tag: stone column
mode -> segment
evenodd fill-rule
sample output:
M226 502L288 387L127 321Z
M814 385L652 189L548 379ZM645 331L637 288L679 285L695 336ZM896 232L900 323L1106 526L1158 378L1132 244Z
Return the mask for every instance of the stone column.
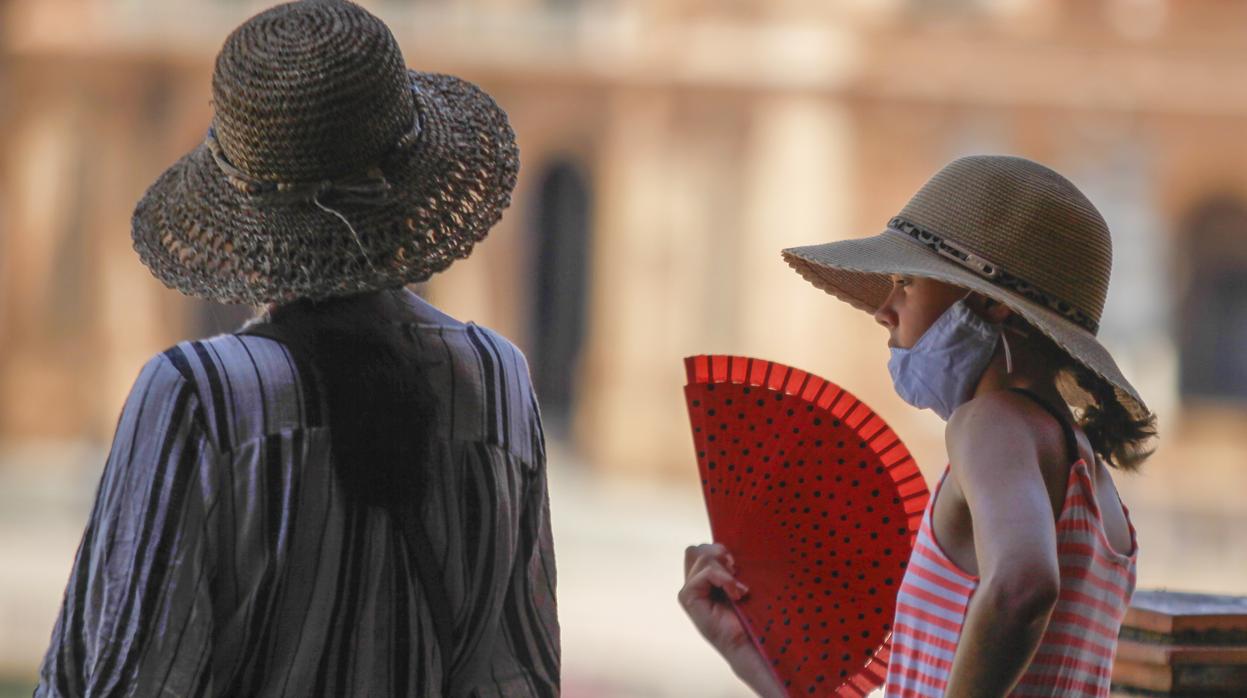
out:
M684 302L680 288L683 261L672 250L680 245L680 232L673 227L668 189L671 165L680 158L680 148L670 140L672 102L660 89L628 89L613 96L600 155L594 227L598 232L592 253L593 270L583 377L582 414L577 427L589 461L598 467L636 472L658 469L680 432L681 368L678 351L672 346L672 332L679 332L679 310Z
M801 367L842 383L865 399L883 384L877 380L879 348L887 341L869 316L812 287L780 258L783 248L857 237L875 231L854 230L854 127L848 108L826 96L788 94L765 97L755 105L745 165L746 191L741 210L746 223L741 244L740 352Z

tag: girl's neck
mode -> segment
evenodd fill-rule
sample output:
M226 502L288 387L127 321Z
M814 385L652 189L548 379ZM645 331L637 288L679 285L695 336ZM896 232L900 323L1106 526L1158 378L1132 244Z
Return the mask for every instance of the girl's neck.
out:
M1008 339L1010 345L1012 364L1010 372L1003 347L999 346L985 370L977 385L973 395L977 397L990 392L1019 388L1032 392L1052 405L1058 407L1065 406L1065 401L1056 386L1056 372L1045 363L1042 358L1027 350L1023 340L1012 334Z

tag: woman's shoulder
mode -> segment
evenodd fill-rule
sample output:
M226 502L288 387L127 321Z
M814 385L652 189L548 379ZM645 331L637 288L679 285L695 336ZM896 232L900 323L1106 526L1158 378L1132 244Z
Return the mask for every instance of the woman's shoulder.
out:
M468 332L488 345L489 349L495 353L499 359L509 365L510 369L527 376L528 372L528 366L526 357L520 348L503 334L486 326L479 325L473 322L466 325Z
M470 321L455 325L421 324L416 327L422 336L422 342L430 357L449 356L456 370L473 374L493 374L527 387L529 382L529 369L527 359L522 350L513 342L500 332L483 325Z
M431 385L447 410L454 439L459 440L479 440L500 445L531 461L534 436L540 433L540 414L526 359L519 348L499 332L475 323L466 323L460 331L428 330L422 334L424 354L430 360L428 376Z
M451 315L405 288L399 296L403 303L403 321L425 337L425 341L442 345L441 349L468 359L470 363L480 363L503 373L512 373L526 381L528 376L528 364L523 352L502 333L473 321L463 321Z
M243 334L220 334L211 337L182 341L159 354L191 382L211 389L232 390L289 383L297 377L289 351L278 341L265 337Z
M307 409L296 363L285 346L269 338L250 335L222 334L205 338L180 342L151 359L168 365L193 387L205 414L205 422L219 444L228 449L258 437L288 429L317 426L308 422L316 413Z

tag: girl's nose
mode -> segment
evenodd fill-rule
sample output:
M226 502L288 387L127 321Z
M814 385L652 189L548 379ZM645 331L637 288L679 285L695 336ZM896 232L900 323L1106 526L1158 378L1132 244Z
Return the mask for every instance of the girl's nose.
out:
M873 314L873 316L877 323L889 329L893 329L897 326L898 319L891 302L892 298L891 293Z

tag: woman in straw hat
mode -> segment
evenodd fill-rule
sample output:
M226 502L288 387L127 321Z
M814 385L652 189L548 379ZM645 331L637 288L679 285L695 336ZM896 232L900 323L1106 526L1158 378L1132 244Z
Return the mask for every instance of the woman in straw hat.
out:
M1109 283L1111 247L1108 229L1096 209L1068 180L1042 165L1017 157L977 156L956 160L935 175L877 237L784 250L786 261L811 283L873 316L889 333L890 370L897 393L915 407L932 409L944 419L950 464L933 493L899 591L885 682L887 696L1108 695L1116 637L1134 586L1137 545L1127 513L1112 483L1110 467L1133 472L1147 455L1146 444L1155 434L1154 417L1095 336ZM720 544L688 549L680 601L700 631L760 695L786 694L721 596L739 598L749 591L733 577L734 560Z
M558 694L560 655L542 432L523 356L508 341L483 327L457 322L404 289L468 255L508 206L518 167L514 135L502 110L479 89L453 77L408 71L394 37L380 20L348 1L309 0L277 6L252 18L229 35L216 61L212 84L215 115L205 141L158 178L136 207L132 226L135 249L157 279L189 295L265 308L242 332L177 345L146 363L126 403L41 672L37 696L348 696L545 696Z

